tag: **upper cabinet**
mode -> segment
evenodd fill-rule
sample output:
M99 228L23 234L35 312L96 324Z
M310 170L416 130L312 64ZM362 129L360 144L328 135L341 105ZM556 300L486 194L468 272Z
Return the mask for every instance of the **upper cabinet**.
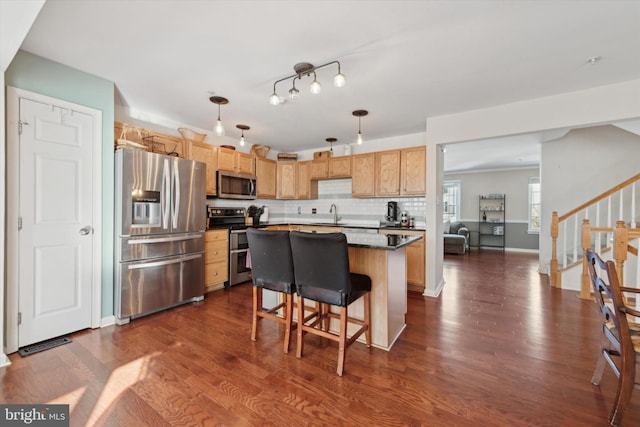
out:
M426 147L413 147L405 149L392 150L370 153L359 154L352 156L352 197L359 197L422 196L426 195Z
M328 178L328 172L329 168L328 166L329 164L328 159L314 159L310 164L310 180L324 179Z
M279 161L277 164L277 199L296 199L297 162L293 161Z
M277 194L276 191L276 186L277 162L266 158L256 157L255 160L256 180L257 190L257 197L265 199L275 199Z
M186 144L187 148L187 158L193 160L202 162L206 164L206 195L216 195L216 151L214 146L205 143L192 141L188 141Z
M365 153L352 156L352 197L375 197L375 153Z
M296 199L318 199L318 180L311 180L311 170L313 161L302 161L297 163L297 170L296 193Z
M412 196L410 195L424 196L426 193L426 147L422 146L405 149L401 150L401 195Z
M224 170L233 172L244 173L253 175L255 172L253 158L250 154L218 146L217 149L217 170Z
M351 156L342 156L338 157L332 157L328 159L328 178L347 178L351 177L351 167L352 163Z
M375 190L376 196L395 196L400 194L400 171L401 155L400 150L388 150L390 151L375 152L376 173L375 182Z

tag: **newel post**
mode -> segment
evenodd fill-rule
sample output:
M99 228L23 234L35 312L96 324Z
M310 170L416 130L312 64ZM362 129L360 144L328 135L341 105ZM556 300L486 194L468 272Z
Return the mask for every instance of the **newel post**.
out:
M550 272L550 279L552 287L561 287L561 280L558 269L557 250L558 226L558 215L557 211L553 211L552 215L551 228L552 247L551 249Z
M623 277L624 261L626 261L628 257L627 251L628 245L628 231L623 220L616 221L616 226L614 230L613 255L616 265L618 279L620 286L624 286Z
M582 267L581 284L581 288L580 299L590 299L591 295L591 286L590 279L588 271L588 263L587 258L585 254L586 249L591 247L591 227L588 219L583 219L582 228L582 234L581 236L582 244L581 244L583 253L582 256Z

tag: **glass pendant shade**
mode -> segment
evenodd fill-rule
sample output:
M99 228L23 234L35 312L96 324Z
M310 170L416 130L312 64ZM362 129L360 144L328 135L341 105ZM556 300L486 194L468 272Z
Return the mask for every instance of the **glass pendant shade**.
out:
M241 136L240 142L240 146L244 146L245 145L245 141L244 136Z
M344 87L346 83L345 77L344 74L343 74L339 72L339 73L334 76L334 86L337 87Z
M271 95L270 100L270 104L275 106L279 105L280 101L279 97L275 92Z
M293 99L299 96L299 90L294 87L289 90L289 98Z
M360 145L363 143L363 140L361 132L358 132L357 137L357 144Z
M314 79L310 86L310 92L313 94L319 94L321 91L321 86L320 84L314 76Z
M215 124L214 131L217 136L224 136L225 132L225 129L219 117Z

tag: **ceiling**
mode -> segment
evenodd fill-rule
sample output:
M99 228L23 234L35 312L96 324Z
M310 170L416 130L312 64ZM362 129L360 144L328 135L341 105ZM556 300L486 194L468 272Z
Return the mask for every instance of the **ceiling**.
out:
M248 142L264 144L282 152L327 148L326 137L336 137L339 143L354 143L359 121L351 111L365 108L370 114L362 119L362 131L366 140L424 132L427 118L636 79L640 76L640 2L626 1L263 1L161 1L47 0L22 46L24 50L115 82L117 103L124 105L131 114L173 128L184 125L203 130L212 130L218 108L208 100L213 93L231 100L220 109L228 140L239 140L238 123L252 127L244 133ZM532 149L541 139L535 136L523 136L517 142L488 141L474 149L452 146L445 156L445 170L463 170L466 162L488 157L496 163L537 164ZM309 77L296 83L301 97L276 107L269 104L274 82L293 73L293 65L302 61L319 65L339 59L347 86L334 88L331 81L337 70L334 64L316 71L323 93L314 96L308 92ZM291 86L290 80L277 84L278 95L285 96ZM589 65L587 58L601 56L601 61Z

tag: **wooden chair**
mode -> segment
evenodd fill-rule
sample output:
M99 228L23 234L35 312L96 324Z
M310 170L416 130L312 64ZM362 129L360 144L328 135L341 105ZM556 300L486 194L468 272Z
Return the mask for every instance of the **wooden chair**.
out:
M289 353L291 331L293 327L293 295L296 291L295 279L294 275L290 241L288 231L268 231L249 228L247 232L247 236L251 257L252 278L253 286L253 310L251 340L255 342L257 338L258 320L266 318L285 324L284 352ZM284 301L263 312L263 288L284 294ZM277 311L283 308L283 317L278 316Z
M640 290L635 288L620 287L614 261L604 262L597 254L590 249L586 249L585 253L588 263L588 269L593 289L595 299L603 316L603 341L601 355L597 363L591 382L595 385L600 384L606 361L618 378L618 385L613 407L609 416L610 424L616 426L620 424L629 403L634 387L639 387L640 383L636 378L636 368L640 363L640 323L630 322L627 316L634 316L640 319L640 312L626 305L623 296L623 292L636 293L636 299L640 297Z
M371 280L368 276L350 272L348 250L346 237L343 233L318 234L291 231L290 235L298 301L297 357L302 357L304 333L310 333L339 342L339 347L337 367L337 373L341 377L343 373L346 349L364 332L367 348L371 346L370 327L370 302ZM304 305L305 298L322 303L323 307L319 316L309 324L302 318L301 309ZM364 320L348 317L348 305L364 296ZM339 333L334 333L329 330L331 318L339 319ZM347 340L347 328L349 322L361 327ZM329 305L340 306L340 314L330 313Z

